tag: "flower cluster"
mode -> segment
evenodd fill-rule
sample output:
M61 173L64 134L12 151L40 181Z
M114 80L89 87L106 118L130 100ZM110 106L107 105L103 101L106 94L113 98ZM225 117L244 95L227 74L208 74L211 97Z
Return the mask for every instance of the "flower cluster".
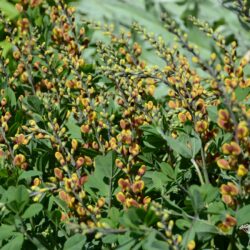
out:
M250 114L249 98L250 80L247 70L248 58L237 54L239 40L228 43L224 37L211 28L208 24L193 17L189 20L211 39L214 49L205 60L196 46L190 42L187 33L171 18L163 14L162 21L166 29L177 38L173 44L166 44L161 36L150 33L138 23L133 24L130 31L115 32L114 27L81 20L74 8L61 1L20 0L16 5L19 15L17 20L10 22L1 14L4 38L10 49L0 52L0 157L1 175L6 182L0 189L13 194L14 185L26 190L27 202L22 202L22 195L18 196L19 206L14 206L7 194L3 195L3 204L8 211L1 223L8 225L14 217L18 220L17 227L29 243L38 247L47 243L42 237L61 238L53 248L61 248L68 236L78 237L90 248L100 249L103 245L110 250L124 244L131 250L134 245L150 250L154 245L164 249L200 249L220 244L220 235L231 245L230 237L235 237L238 245L244 243L235 228L246 222L245 212L250 200L249 166L250 144L249 136ZM155 65L143 59L145 45L141 37L163 61L164 66ZM96 44L90 38L96 30L103 32L106 38ZM37 228L32 220L37 220L40 212L46 217ZM23 210L28 203L35 212ZM95 52L90 62L86 55L92 53L93 48ZM164 86L161 98L155 94ZM38 20L34 17L37 12L44 17ZM248 15L244 8L243 14Z

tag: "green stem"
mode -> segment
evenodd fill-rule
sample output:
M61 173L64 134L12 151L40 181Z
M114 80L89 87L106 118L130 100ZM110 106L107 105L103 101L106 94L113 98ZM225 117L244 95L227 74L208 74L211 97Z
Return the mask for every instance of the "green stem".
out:
M205 183L209 184L210 183L207 170L206 167L205 157L205 153L203 147L203 146L202 144L201 151L202 162L202 166L203 174L205 179Z
M202 185L206 183L204 181L200 170L199 167L194 159L191 159L191 161L193 164L195 168L199 178L200 182Z

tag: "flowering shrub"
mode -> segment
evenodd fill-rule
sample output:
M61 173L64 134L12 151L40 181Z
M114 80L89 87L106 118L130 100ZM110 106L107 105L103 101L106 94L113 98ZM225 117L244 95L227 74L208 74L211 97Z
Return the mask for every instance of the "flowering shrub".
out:
M162 14L162 22L165 28L178 39L170 45L165 43L163 38L150 33L138 23L132 24L132 32L123 31L119 33L113 31L113 27L86 21L75 21L75 9L59 1L21 1L15 5L20 14L18 20L10 22L1 14L2 32L11 49L1 52L0 67L1 104L0 139L0 202L0 239L1 249L31 249L135 249L242 249L248 245L248 235L238 229L243 225L250 222L250 202L249 161L250 145L249 136L250 112L249 105L250 79L246 70L249 60L248 56L240 58L237 54L237 41L227 44L225 38L202 21L193 17L189 20L211 38L215 48L208 59L203 59L198 50L189 41L188 35L166 14ZM165 63L164 67L147 65L141 58L143 52L139 42L134 39L135 34L145 40ZM102 30L106 38L96 44L90 42L93 29ZM91 46L95 49L93 65L86 61L85 56ZM162 98L156 97L155 92L164 84L165 88Z

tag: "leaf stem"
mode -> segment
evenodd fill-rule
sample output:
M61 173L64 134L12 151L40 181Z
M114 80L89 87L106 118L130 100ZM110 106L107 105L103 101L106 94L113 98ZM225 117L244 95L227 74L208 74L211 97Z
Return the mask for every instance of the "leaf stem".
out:
M195 168L199 178L201 184L204 185L205 183L202 176L201 172L198 165L194 159L192 157L191 161Z
M207 170L206 168L205 153L203 147L203 145L201 145L201 152L202 162L202 166L203 174L205 179L205 183L209 184L210 183Z

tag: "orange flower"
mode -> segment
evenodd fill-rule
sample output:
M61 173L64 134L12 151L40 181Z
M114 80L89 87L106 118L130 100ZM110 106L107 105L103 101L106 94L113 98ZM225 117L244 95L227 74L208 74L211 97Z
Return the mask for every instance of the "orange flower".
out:
M144 165L143 165L139 168L138 173L139 174L137 175L142 176L145 174L146 170L146 166Z
M178 105L173 101L171 99L168 103L169 108L172 108L173 109L177 108Z
M147 197L144 197L143 202L144 205L146 205L150 203L151 202L151 198L149 196L145 196Z
M42 3L42 0L30 0L30 5L32 8L36 7Z
M76 198L72 197L64 191L60 191L59 194L59 198L67 203L69 207L72 207L75 200L75 199Z
M120 141L120 136L122 141L127 144L131 144L132 138L132 131L128 129L123 129L119 135L117 136L117 140Z
M144 188L144 181L140 180L139 181L135 181L132 186L132 190L134 193L138 193L142 192L142 191Z
M196 103L196 109L202 113L204 114L206 111L206 105L204 100L200 98Z
M124 166L123 162L119 159L117 159L115 160L115 164L118 168L122 169Z
M154 106L153 102L151 101L147 102L149 103L145 103L145 108L148 110L152 110Z
M98 199L97 204L99 208L103 207L105 204L105 198L102 197Z
M64 213L61 213L61 221L64 222L62 221L67 221L69 218L68 214Z
M29 20L26 18L22 18L24 19L19 19L17 23L18 27L20 27L21 31L22 32L27 30L29 26Z
M226 186L226 184L222 184L220 188L221 195L222 194L227 194L233 196L234 196L238 195L239 191L239 190L235 184L231 182L228 182Z
M131 145L129 148L129 152L134 156L138 155L140 151L140 146L139 145L135 143L136 144Z
M224 154L240 155L239 154L241 153L241 149L239 145L235 142L231 142L229 145L229 143L225 143L222 147L222 150Z
M185 116L185 112L181 112L178 114L178 118L181 123L185 123L187 119L186 114Z
M233 206L235 203L234 198L233 200L232 196L228 195L222 195L222 198L223 202L229 206Z
M130 183L128 179L126 179L120 178L118 182L118 185L121 187L122 191L128 191L130 187Z
M79 157L76 162L76 167L79 168L83 165L85 161L83 157Z
M82 105L86 108L88 105L89 107L89 99L87 98L82 98L81 101Z
M220 127L224 129L227 129L229 125L229 118L230 120L229 112L225 109L220 109L218 113L218 118L217 122Z
M243 139L247 137L249 133L248 127L246 122L245 121L241 121L238 125L237 129L236 130L236 134L239 139Z
M123 204L126 202L126 198L123 192L120 192L116 194L116 199Z
M236 218L235 218L228 214L227 216L226 214L226 218L224 224L225 222L225 225L232 227L234 227L237 223L237 222Z
M96 119L97 115L98 114L94 111L93 111L91 112L90 112L88 117L89 121L94 121Z
M123 129L125 129L127 125L127 122L125 120L121 119L120 122L120 127Z
M54 173L55 177L56 177L60 180L64 179L63 178L63 171L62 170L58 168L54 168Z
M117 143L116 138L112 137L109 142L111 149L115 150L117 147Z
M27 138L26 140L24 134L21 134L17 136L15 142L19 145L23 144L26 145L27 144L29 140Z
M226 170L230 170L231 168L228 161L224 159L220 159L218 160L217 161L217 165L222 169Z
M83 133L87 133L91 130L90 129L89 125L82 125L81 128L81 132Z
M14 165L17 166L21 166L26 160L25 156L21 154L17 154L14 159L13 162Z
M195 130L200 133L202 133L206 131L208 127L208 123L205 121L197 121L196 125L195 126Z
M77 206L76 212L77 210L78 215L83 216L87 213L86 212L85 210L82 206L78 205L80 206Z
M222 152L225 154L230 154L231 150L231 145L227 143L225 143L222 147Z
M127 200L126 198L126 206L129 207L133 206L134 207L139 207L139 205L137 201L132 198L128 198Z
M73 180L65 177L63 180L64 180L65 189L67 192L71 192L72 190L72 186L73 188L74 184L72 181Z
M92 159L88 156L84 156L84 161L87 166L91 166L93 163Z
M55 157L59 162L62 158L63 160L63 155L59 152L57 151L55 154Z

